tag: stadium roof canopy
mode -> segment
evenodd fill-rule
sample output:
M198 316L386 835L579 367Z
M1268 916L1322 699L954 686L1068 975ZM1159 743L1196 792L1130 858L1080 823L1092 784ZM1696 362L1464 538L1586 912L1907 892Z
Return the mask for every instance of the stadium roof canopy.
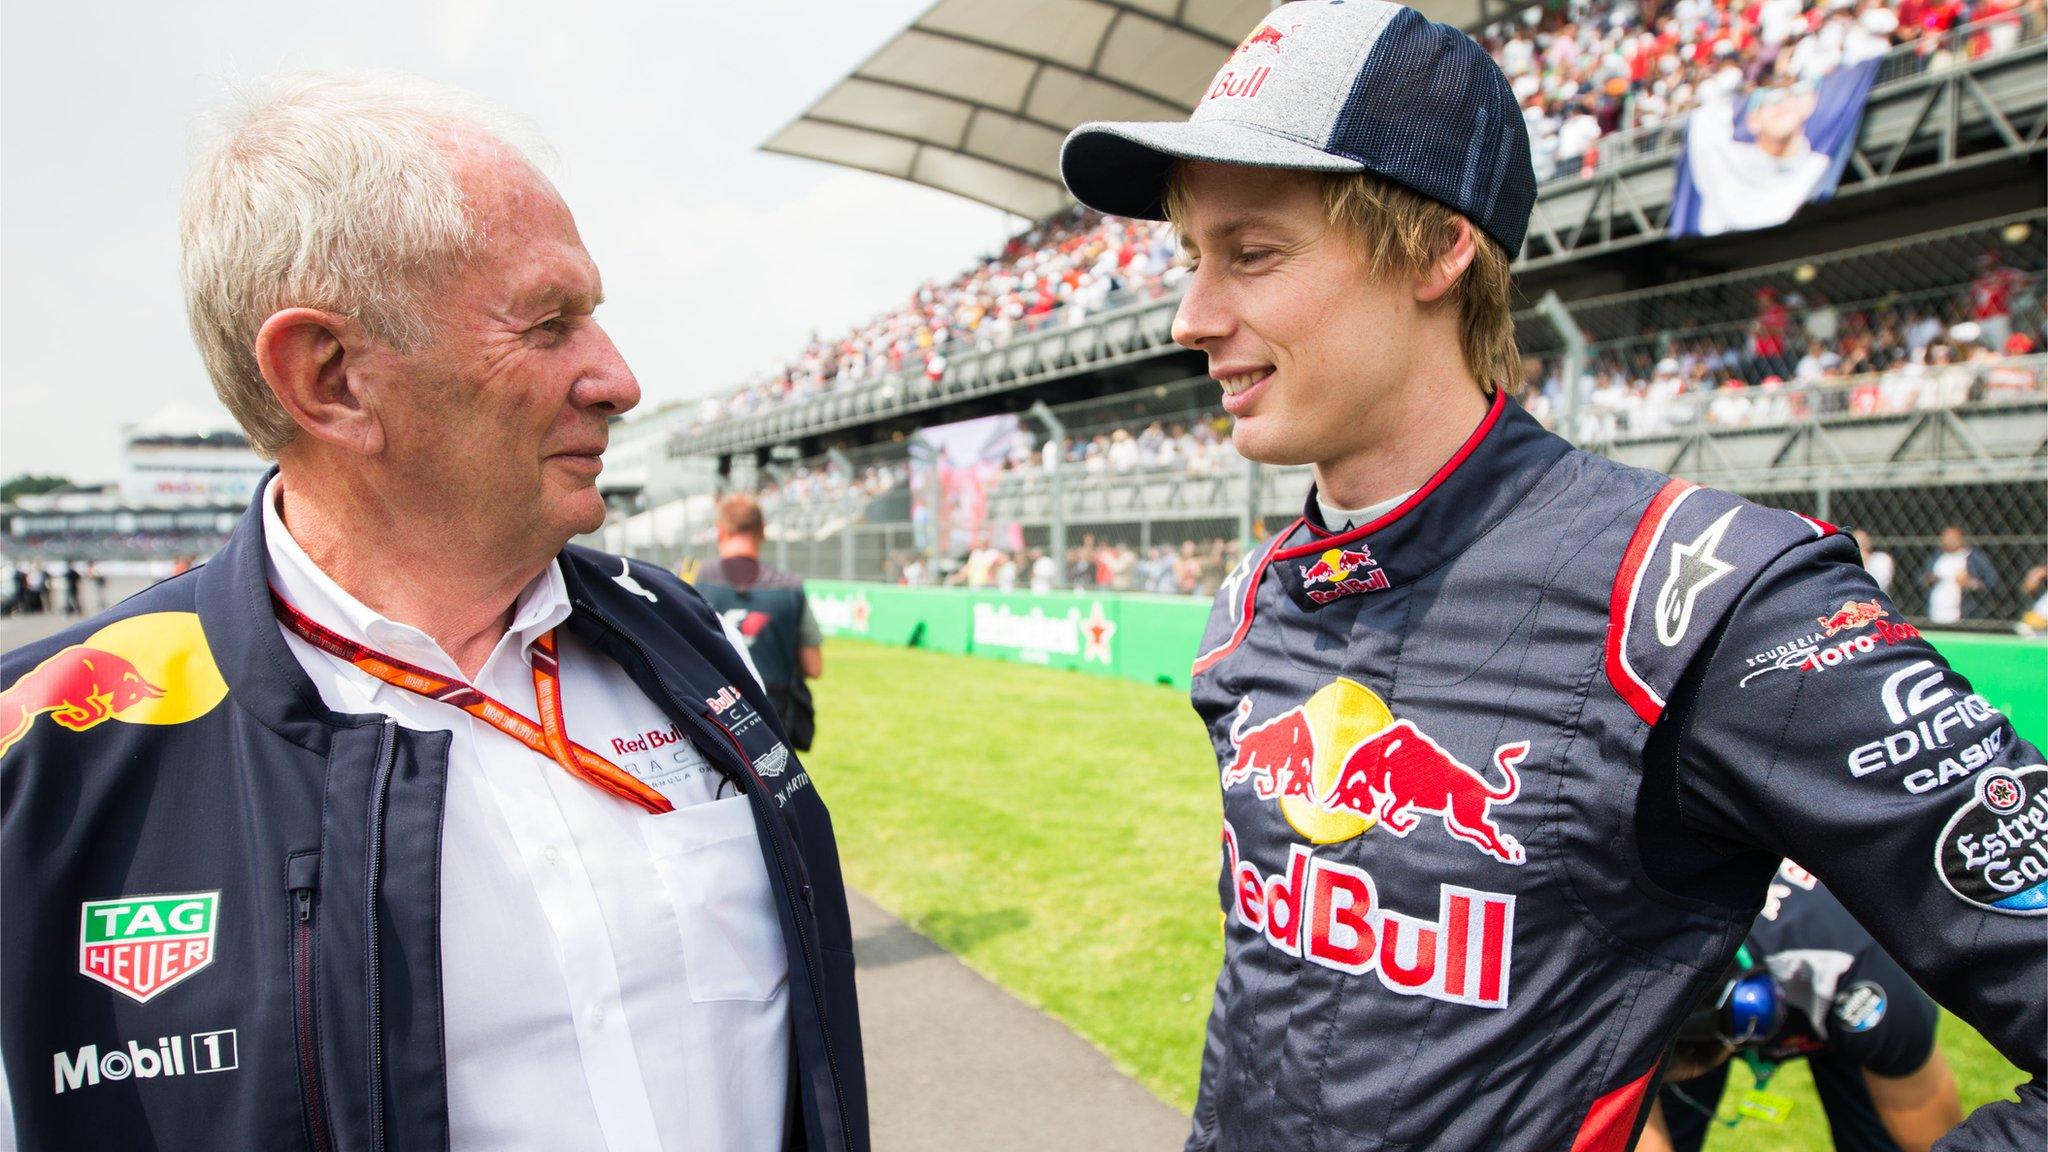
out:
M805 157L888 175L963 196L1033 220L1048 216L1070 203L1056 169L1059 144L1073 127L1089 120L1184 120L1225 58L1272 7L1269 0L940 0L762 146L765 151ZM1412 6L1434 19L1471 30L1528 7L1532 0L1421 0Z

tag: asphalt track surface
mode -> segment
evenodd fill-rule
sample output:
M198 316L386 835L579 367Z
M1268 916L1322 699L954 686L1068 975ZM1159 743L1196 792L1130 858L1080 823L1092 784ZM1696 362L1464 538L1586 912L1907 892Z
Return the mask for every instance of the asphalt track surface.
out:
M1181 1148L1188 1130L1186 1118L1115 1069L1104 1055L1061 1024L1017 999L865 897L850 893L874 1152L1146 1152ZM0 619L0 651L41 639L74 622L57 614ZM110 602L141 589L140 582L109 581Z

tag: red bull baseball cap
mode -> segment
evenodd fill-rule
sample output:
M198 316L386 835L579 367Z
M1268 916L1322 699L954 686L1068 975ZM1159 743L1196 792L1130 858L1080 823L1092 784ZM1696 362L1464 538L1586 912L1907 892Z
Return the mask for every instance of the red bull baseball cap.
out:
M1520 251L1536 196L1527 131L1518 101L1500 67L1475 41L1454 27L1430 21L1412 9L1382 0L1306 0L1277 7L1231 54L1186 122L1091 122L1076 128L1064 142L1059 163L1068 189L1082 203L1111 215L1164 220L1164 189L1174 160L1323 172L1370 171L1456 210L1501 244L1511 259Z

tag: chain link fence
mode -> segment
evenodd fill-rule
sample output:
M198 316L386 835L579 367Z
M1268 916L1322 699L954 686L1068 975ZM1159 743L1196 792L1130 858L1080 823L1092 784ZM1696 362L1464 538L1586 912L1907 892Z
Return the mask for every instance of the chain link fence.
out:
M2034 211L1882 244L1518 313L1515 321L1527 368L1522 400L1536 416L1593 452L1724 488L1867 533L1873 568L1903 611L1923 619L1950 615L1933 594L1947 532L1978 552L1984 586L1961 598L1962 618L1940 624L2007 630L2034 608L2048 581L2048 357L2041 352L2048 285L2048 213ZM1027 587L1100 587L1208 596L1249 544L1299 515L1309 489L1308 469L1252 466L1234 452L1213 382L1200 376L1022 414L1005 450L982 468L971 497L982 531L976 547L938 550L912 476L911 438L731 470L724 486L758 492L771 529L766 560L804 577ZM714 496L706 491L636 516L609 529L609 546L674 565L712 556Z

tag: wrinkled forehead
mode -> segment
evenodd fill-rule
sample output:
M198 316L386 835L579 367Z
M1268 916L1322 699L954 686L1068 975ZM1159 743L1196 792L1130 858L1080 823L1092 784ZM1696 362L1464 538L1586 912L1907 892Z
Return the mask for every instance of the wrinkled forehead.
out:
M520 152L487 136L452 136L443 141L452 175L461 191L476 234L469 268L496 281L496 292L512 302L530 303L542 298L584 298L591 303L599 292L598 271L584 247L571 210L547 177Z

